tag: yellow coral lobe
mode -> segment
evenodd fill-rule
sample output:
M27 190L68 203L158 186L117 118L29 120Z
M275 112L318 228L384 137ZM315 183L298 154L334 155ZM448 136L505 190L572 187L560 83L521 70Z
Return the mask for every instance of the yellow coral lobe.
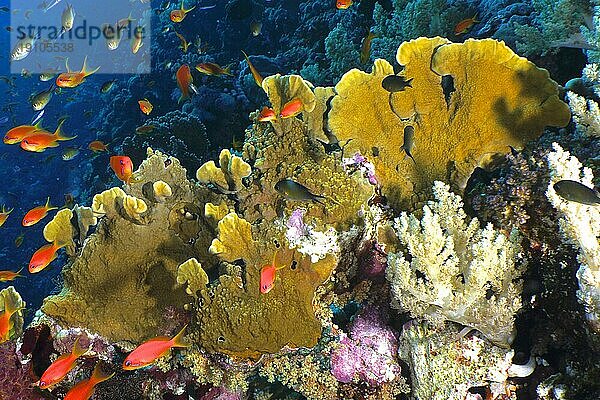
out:
M93 213L97 216L102 216L108 213L109 210L114 210L116 206L116 199L125 197L126 193L122 189L118 187L114 187L103 192L98 194L93 197L92 208Z
M218 254L221 259L230 262L243 258L249 253L254 245L252 238L251 224L233 212L226 215L223 219L219 221L218 226L219 238L214 239L209 249L210 254Z
M218 205L211 203L205 203L205 216L211 219L217 223L226 216L229 212L229 207L226 202L222 202Z
M69 209L64 209L59 211L49 223L44 228L43 235L47 242L54 242L67 244L66 248L69 255L74 255L75 245L73 240L74 230L71 221L74 213Z
M207 184L213 184L223 191L236 191L243 188L242 179L248 177L251 173L251 166L238 156L232 155L228 149L223 149L219 156L219 167L211 160L201 166L197 171L196 176L200 183Z
M156 200L163 202L166 198L171 197L173 193L171 188L166 182L162 181L157 181L153 183L153 189Z
M0 291L0 315L4 313L7 309L12 310L21 310L25 308L26 304L13 286L10 286ZM15 311L8 322L8 328L6 340L11 340L12 338L20 336L23 332L23 326L24 322L23 315L23 311ZM0 343L3 343L1 336L0 338Z
M298 75L283 75L278 74L266 77L263 81L262 86L268 96L275 114L279 115L284 105L289 101L296 98L300 99L303 105L302 109L306 112L311 112L314 108L316 103L315 96L312 90L312 84Z
M177 283L181 285L186 284L186 293L195 297L198 291L205 288L209 281L208 275L196 258L192 258L178 266L177 272Z
M123 205L125 210L129 216L133 217L137 217L138 215L143 213L147 211L147 206L145 202L141 199L139 199L133 196L126 195L123 201Z
M503 43L492 39L474 40L453 44L442 37L417 39L402 44L397 51L397 60L404 68L401 74L407 79L413 79L411 88L390 94L381 88L381 82L386 75L393 74L390 63L377 59L371 75L355 70L349 71L335 87L337 94L332 101L332 109L328 116L330 128L339 140L353 139L345 150L349 153L359 151L373 162L383 193L395 207L407 207L424 198L434 180L452 181L454 185L463 188L475 167L485 165L493 154L508 152L509 146L518 147L540 135L545 126L565 126L569 120L568 106L558 99L558 85L549 78L547 71L538 68L532 63L516 55ZM400 151L403 141L403 128L409 125L414 126L414 162ZM357 103L361 108L361 113L356 112Z

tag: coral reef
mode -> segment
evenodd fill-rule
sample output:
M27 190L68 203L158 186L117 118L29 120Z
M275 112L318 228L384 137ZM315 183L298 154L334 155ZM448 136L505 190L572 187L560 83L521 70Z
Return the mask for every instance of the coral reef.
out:
M451 43L439 37L434 39L423 38L403 43L398 49L396 57L399 64L405 67L401 75L412 80L412 88L393 93L387 92L380 83L386 76L394 74L392 66L386 60L377 60L370 75L355 69L349 71L335 87L336 95L331 102L331 110L328 115L328 125L339 141L351 139L345 151L359 151L374 164L377 178L382 186L382 192L395 207L405 207L426 197L424 194L436 179L449 180L462 189L476 166L485 165L495 153L505 153L510 146L519 147L542 132L544 126L566 126L570 116L568 106L559 100L557 85L549 77L548 73L515 54L503 43L492 40L468 40L464 43ZM407 126L414 126L414 162L398 150L403 144L403 129ZM355 104L362 104L361 113L355 113ZM496 79L489 79L487 73L492 73ZM374 131L378 140L373 142Z
M386 272L395 301L396 307L409 312L416 317L429 319L438 323L449 320L477 329L488 339L501 346L507 346L512 342L514 316L521 306L519 277L526 267L519 259L520 245L515 231L508 237L494 230L490 223L482 230L477 219L467 222L460 197L451 193L448 186L437 181L432 189L436 200L423 207L423 217L420 222L415 216L404 213L395 220L394 228L402 245L408 251L388 254L388 267Z
M32 387L33 381L29 373L29 365L21 365L21 361L17 355L16 345L13 341L0 344L0 360L3 360L0 364L0 399L5 400L41 400L45 397L33 391Z
M546 193L551 203L561 214L560 228L565 240L581 249L578 258L580 265L577 275L580 289L577 294L578 298L585 308L587 317L594 329L600 333L600 212L596 207L562 199L555 191L553 186L557 181L567 179L576 181L588 186L592 186L593 175L590 169L583 168L578 159L562 149L558 144L554 144L554 152L549 153L547 157L550 170L550 182Z
M23 332L24 317L23 310L26 306L26 305L20 295L12 285L0 291L0 311L4 319L7 317L6 310L13 311L8 317L6 328L7 330L3 332L0 338L0 343L6 342L16 337L19 337Z
M251 169L250 165L237 156L231 154L229 150L223 149L219 156L219 168L215 164L213 160L209 161L201 166L196 172L196 176L199 182L203 184L209 184L214 185L217 190L224 193L230 193L238 191L243 188L242 179L248 177L251 173Z

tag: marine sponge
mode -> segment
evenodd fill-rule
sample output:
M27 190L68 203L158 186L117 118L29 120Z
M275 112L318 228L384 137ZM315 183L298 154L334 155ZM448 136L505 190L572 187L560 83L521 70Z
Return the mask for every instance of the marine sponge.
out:
M554 151L548 154L547 159L550 170L550 181L546 193L549 200L562 216L559 222L561 233L567 242L579 247L580 251L578 257L580 265L576 275L579 283L579 289L577 293L578 300L584 305L587 319L596 332L600 332L600 212L597 206L590 206L562 199L555 191L553 187L554 183L560 180L567 179L580 182L588 187L592 187L593 174L589 168L583 168L578 159L562 149L559 144L553 143Z
M376 60L371 75L355 69L347 72L335 88L337 95L333 98L328 116L329 127L339 140L350 140L345 151L359 151L373 163L384 194L394 206L406 207L422 199L435 179L450 180L461 189L476 166L484 166L494 154L508 152L509 145L517 148L540 134L545 126L565 126L569 121L570 113L566 104L559 100L557 86L546 71L514 53L503 43L491 39L474 40L453 44L442 37L417 39L403 44L398 48L396 59L404 68L401 74L407 79L413 79L411 88L390 94L381 85L382 80L393 73L393 67L385 60ZM403 144L403 128L410 125L414 127L414 162L400 151ZM360 104L360 112L355 111Z
M4 312L8 308L15 310L20 310L11 315L9 322L8 336L3 339L10 340L15 337L19 337L23 332L23 326L24 322L22 309L24 309L26 305L19 294L13 286L10 286L0 291L0 312ZM0 341L4 338L0 337Z
M440 182L435 182L433 190L436 201L424 206L421 222L415 216L404 213L395 220L394 228L402 245L406 247L406 252L389 253L386 274L391 286L395 307L410 312L413 316L439 322L450 320L476 329L497 345L506 346L512 342L514 315L521 307L520 297L522 282L518 279L526 266L519 260L520 254L519 240L515 232L508 237L494 230L490 223L482 230L476 217L468 223L460 197L450 192L448 186Z
M219 166L218 168L212 160L202 165L197 171L196 176L199 181L204 184L211 184L215 185L217 189L226 193L234 192L243 188L242 179L248 177L252 171L250 165L238 156L232 155L228 149L223 149L220 154L219 159Z
M260 228L254 233L251 224L231 212L218 223L218 237L214 240L209 250L223 261L242 266L238 273L220 275L217 287L201 290L201 304L197 310L199 342L206 350L223 352L237 357L257 357L264 353L276 353L285 346L296 347L313 347L321 335L321 325L313 310L313 300L316 288L328 279L337 262L337 255L330 254L313 264L309 257L285 247L283 235ZM269 293L261 293L259 289L260 274L263 266L271 264L274 256L278 270L275 285Z

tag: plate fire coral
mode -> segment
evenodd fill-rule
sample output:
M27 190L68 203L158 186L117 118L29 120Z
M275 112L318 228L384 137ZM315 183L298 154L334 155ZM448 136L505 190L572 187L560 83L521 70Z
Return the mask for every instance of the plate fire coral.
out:
M201 291L201 305L197 311L200 344L208 351L217 351L238 357L257 357L264 353L276 353L285 346L296 347L313 347L321 335L321 325L313 310L313 299L316 288L328 279L337 262L336 257L331 254L313 264L310 258L286 247L283 232L279 238L269 231L253 232L251 224L234 213L229 213L218 224L218 238L214 239L210 249L211 253L217 254L222 261L242 266L239 275L220 275L217 287ZM272 290L262 294L259 289L262 266L271 264L273 257L278 268L276 281ZM278 239L279 248L274 242Z
M444 38L418 38L404 43L398 49L396 59L404 68L400 75L412 81L412 86L392 94L383 89L381 83L386 76L394 74L392 66L386 60L376 60L371 74L354 69L345 74L335 88L337 95L333 98L328 118L329 127L340 141L352 139L346 148L347 153L359 151L373 163L384 193L396 207L406 207L426 197L426 193L434 180L450 181L462 189L475 167L482 166L496 153L506 153L510 146L520 148L528 141L538 137L545 126L566 126L570 117L569 108L558 97L557 84L549 78L548 72L512 52L504 43L491 39L467 41L463 43L452 43ZM414 162L400 150L403 143L403 129L407 126L414 126Z

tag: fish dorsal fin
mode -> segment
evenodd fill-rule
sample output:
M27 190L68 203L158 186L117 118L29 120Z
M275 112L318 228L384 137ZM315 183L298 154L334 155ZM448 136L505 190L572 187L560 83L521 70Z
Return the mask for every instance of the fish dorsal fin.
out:
M151 342L167 342L171 340L172 339L166 336L159 336L154 338L153 338L147 341L146 343Z
M34 125L33 125L36 131L37 130L41 130L43 129L41 124L42 124L43 119L41 119Z
M71 73L72 71L70 69L68 62L68 57L66 57L65 60L65 66L67 73Z

